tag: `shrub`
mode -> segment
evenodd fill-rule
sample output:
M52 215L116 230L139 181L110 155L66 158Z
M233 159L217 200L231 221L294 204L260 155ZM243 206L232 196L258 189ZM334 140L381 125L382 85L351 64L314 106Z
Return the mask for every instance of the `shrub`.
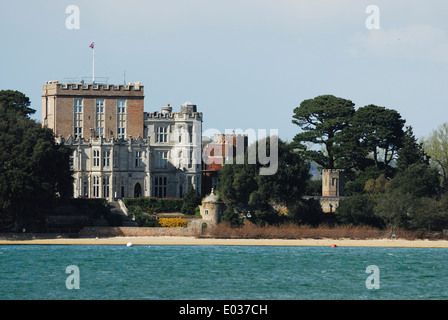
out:
M201 197L198 193L194 188L194 187L190 186L190 187L185 195L181 209L182 213L190 215L194 215L195 213L196 208L201 204Z
M365 225L379 228L383 228L384 224L383 220L374 214L374 208L376 204L374 198L368 195L363 194L359 194L352 197L341 202L337 210L336 216L339 224L346 225Z
M145 198L137 198L133 199L124 199L124 203L128 208L132 206L137 206L141 208L147 212L155 213L156 212L178 212L181 210L183 203L183 199L167 199Z
M159 223L156 217L155 216L143 213L143 212L142 208L136 205L133 205L129 207L128 211L128 215L132 218L134 218L137 223L140 227L160 227Z
M306 199L288 207L288 215L291 220L300 225L311 225L316 226L325 222L327 216L323 212L319 201L314 199Z
M181 218L159 218L158 221L161 227L185 227L187 223L187 222L185 219Z

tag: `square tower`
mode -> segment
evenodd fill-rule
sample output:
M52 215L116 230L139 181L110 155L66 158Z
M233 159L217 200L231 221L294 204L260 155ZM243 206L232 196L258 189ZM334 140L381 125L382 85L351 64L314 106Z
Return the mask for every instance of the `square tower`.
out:
M52 129L57 137L61 136L65 138L71 135L75 138L82 138L86 139L103 137L108 140L113 137L127 139L131 135L134 139L138 136L143 137L144 123L144 97L143 86L138 82L126 85L120 85L76 83L63 84L56 81L50 81L43 85L42 98L42 125Z
M344 183L345 185L344 176L344 170L340 169L322 169L322 197L337 197L344 196Z

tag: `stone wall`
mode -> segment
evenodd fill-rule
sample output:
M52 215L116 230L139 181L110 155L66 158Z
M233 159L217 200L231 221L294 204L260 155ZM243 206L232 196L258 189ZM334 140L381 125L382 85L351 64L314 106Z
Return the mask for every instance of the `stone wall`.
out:
M155 227L85 227L78 233L79 237L117 237L121 236L126 237L135 237L152 236L156 237L163 236L175 236L196 237L202 235L205 231L203 227L204 220L192 220L187 227L179 228Z

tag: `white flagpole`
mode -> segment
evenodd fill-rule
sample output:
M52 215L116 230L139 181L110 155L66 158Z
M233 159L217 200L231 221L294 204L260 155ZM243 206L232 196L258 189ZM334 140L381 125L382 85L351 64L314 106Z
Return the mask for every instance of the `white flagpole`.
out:
M95 41L93 41L93 49L92 47L93 51L93 83L95 83L95 50L94 46L95 48L95 43L94 43Z

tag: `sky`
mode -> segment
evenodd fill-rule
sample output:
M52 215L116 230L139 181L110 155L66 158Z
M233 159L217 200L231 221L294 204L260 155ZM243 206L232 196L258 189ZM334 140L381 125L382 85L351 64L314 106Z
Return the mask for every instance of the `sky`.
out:
M130 0L126 1L108 0L68 1L60 0L32 1L0 1L0 90L18 90L28 96L36 112L31 118L41 121L41 90L45 81L58 80L64 84L72 78L92 78L92 49L88 46L95 40L95 78L110 84L119 84L140 81L145 89L145 112L159 111L169 102L176 112L185 101L192 101L203 114L203 132L234 130L264 130L277 129L281 139L291 141L301 128L292 123L293 110L304 100L325 94L330 94L353 101L356 108L371 104L397 110L412 128L417 139L425 137L448 119L448 2L444 0L300 0ZM79 14L69 9L75 5ZM366 10L374 4L375 10Z

